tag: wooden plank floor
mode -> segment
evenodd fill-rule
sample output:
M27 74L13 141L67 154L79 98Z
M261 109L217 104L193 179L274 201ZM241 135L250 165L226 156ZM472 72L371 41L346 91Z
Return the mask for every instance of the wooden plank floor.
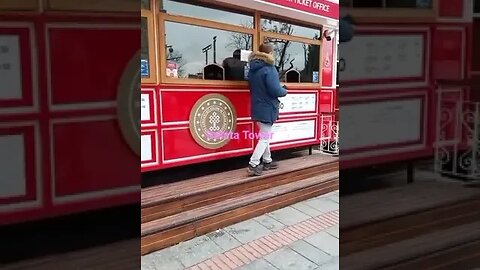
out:
M26 260L21 262L4 265L0 265L1 270L45 270L62 269L66 270L70 269L109 270L125 270L138 269L141 259L139 251L140 243L140 239L134 239L103 245L103 246L65 253L58 255L52 255L32 260Z
M338 162L338 158L325 155L316 155L304 156L296 158L279 161L279 169L264 172L264 175L255 177L248 177L246 174L246 168L200 177L179 182L156 186L142 189L142 206L147 206L150 204L158 202L159 198L163 201L167 201L176 199L180 197L186 197L193 196L202 192L213 189L220 189L225 187L231 185L232 181L236 183L249 182L258 180L262 178L275 176L287 173L293 171L297 171L327 163Z
M458 183L454 183L435 181L429 181L427 182L418 182L403 186L379 190L341 197L342 206L340 228L342 229L349 228L405 215L424 211L480 197L480 188L467 188Z
M342 269L355 270L378 269L396 265L402 262L415 259L422 256L427 256L433 253L480 240L480 222L476 222L448 229L421 235L415 238L409 239L402 241L356 253L342 258Z

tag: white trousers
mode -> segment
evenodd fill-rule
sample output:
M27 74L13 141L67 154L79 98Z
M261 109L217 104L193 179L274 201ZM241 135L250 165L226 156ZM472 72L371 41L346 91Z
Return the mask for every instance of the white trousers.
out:
M272 129L272 125L259 122L257 122L259 129L259 139L255 149L250 159L250 165L255 166L259 165L263 157L263 161L267 163L272 162L271 156L270 145L270 141L272 133L271 134Z

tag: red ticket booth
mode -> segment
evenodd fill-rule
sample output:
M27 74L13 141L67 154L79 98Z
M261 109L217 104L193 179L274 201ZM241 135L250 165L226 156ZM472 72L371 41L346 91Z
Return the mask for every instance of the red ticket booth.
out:
M339 80L341 87L342 128L341 143L341 169L383 164L388 162L403 161L433 157L438 104L436 98L436 81L440 79L463 79L471 76L472 35L472 18L473 6L472 1L460 0L399 1L395 0L375 1L349 0L340 2L342 13L353 15L356 22L356 33L352 41L340 45L340 57L345 66L339 73ZM459 88L460 93L468 90ZM466 91L464 97L469 97Z
M319 0L315 1L295 2L283 0L238 0L192 1L154 0L142 2L141 111L141 156L143 172L249 154L253 152L257 139L246 135L256 133L256 127L250 117L250 97L246 75L248 74L248 55L262 43L268 41L274 46L276 65L282 80L289 88L289 94L281 99L280 118L273 128L272 149L276 150L304 146L320 145L321 118L334 120L337 87L336 73L339 1ZM238 135L217 139L203 137L207 131L220 131Z
M138 157L129 145L134 141L135 125L130 123L129 111L121 108L129 108L130 96L139 93L139 81L138 62L140 57L138 5L131 1L15 0L0 1L0 160L0 225L39 219L135 202L139 199L138 168L130 164L139 164Z

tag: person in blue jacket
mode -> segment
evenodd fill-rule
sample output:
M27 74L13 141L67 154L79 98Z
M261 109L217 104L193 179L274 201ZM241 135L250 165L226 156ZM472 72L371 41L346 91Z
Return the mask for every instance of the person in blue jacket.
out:
M249 176L257 176L262 174L263 170L278 169L278 164L272 161L270 149L270 141L272 133L272 127L274 122L278 120L279 112L279 106L280 102L277 98L287 96L287 89L280 84L279 76L274 64L273 47L269 44L262 44L259 48L259 52L252 52L249 57L249 68L248 78L251 97L251 119L256 122L259 128L259 140L249 162L248 170Z

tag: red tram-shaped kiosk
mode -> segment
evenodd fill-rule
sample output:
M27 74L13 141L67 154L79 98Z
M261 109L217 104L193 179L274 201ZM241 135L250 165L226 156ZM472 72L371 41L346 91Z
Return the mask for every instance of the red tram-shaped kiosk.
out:
M350 0L341 2L341 11L351 15L356 20L356 33L351 42L341 44L339 48L342 67L339 73L339 82L341 89L342 132L341 137L341 168L345 169L396 162L410 161L420 158L430 158L434 156L434 144L439 135L435 132L440 111L437 92L437 82L444 79L461 80L471 77L472 67L473 21L474 1L480 9L478 1L462 0L396 1L397 0L373 1ZM469 96L469 89L459 87L455 90L466 100Z
M130 119L123 108L130 95L139 92L138 66L141 34L138 15L138 4L130 1L12 0L0 1L0 160L0 225L35 220L72 213L137 202L139 197L138 180L138 157L127 142L132 142L135 126L121 129L119 123L127 123Z
M272 149L276 150L304 146L320 145L321 121L334 120L336 109L336 63L338 28L338 1L310 1L309 4L285 0L247 1L222 0L208 1L151 1L142 12L143 27L141 121L142 171L149 171L249 154L253 152L257 139L246 134L255 134L257 129L250 117L250 97L247 80L248 68L248 55L263 42L270 42L274 47L276 65L282 80L289 88L289 94L281 99L280 118L273 128ZM219 138L207 138L206 134L212 131L226 132L233 135Z
M120 0L81 1L65 0L8 0L0 2L0 157L7 162L0 164L0 225L36 220L78 212L138 202L138 170L143 172L249 154L253 151L256 138L244 138L210 142L196 133L192 126L230 131L255 131L250 116L248 85L244 76L248 68L244 60L263 41L274 43L279 73L290 89L288 97L283 99L280 120L275 129L274 150L320 144L321 117L334 120L337 107L336 63L338 27L338 2L325 0L309 1L311 6L286 0L204 1L142 0L140 28L136 1ZM202 108L211 112L202 118L191 112ZM139 164L141 158L141 169L130 164ZM108 162L114 156L116 162Z

